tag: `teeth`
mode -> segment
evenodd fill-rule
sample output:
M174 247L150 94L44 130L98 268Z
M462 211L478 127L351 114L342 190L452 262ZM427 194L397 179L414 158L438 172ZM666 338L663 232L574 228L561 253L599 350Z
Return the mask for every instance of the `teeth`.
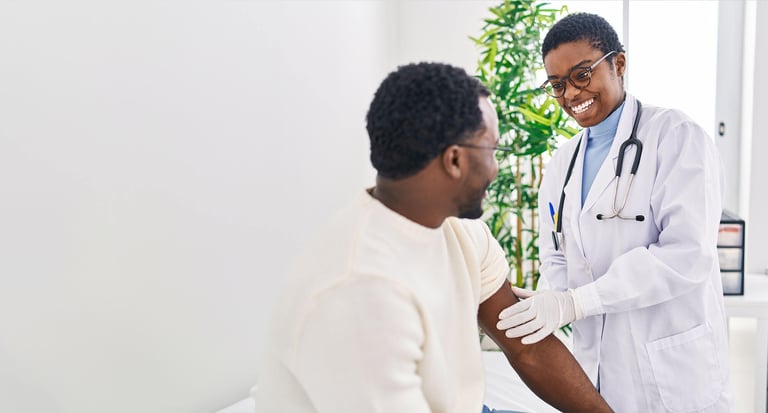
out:
M578 114L584 112L594 101L594 99L590 99L576 106L571 106L571 110L576 114Z

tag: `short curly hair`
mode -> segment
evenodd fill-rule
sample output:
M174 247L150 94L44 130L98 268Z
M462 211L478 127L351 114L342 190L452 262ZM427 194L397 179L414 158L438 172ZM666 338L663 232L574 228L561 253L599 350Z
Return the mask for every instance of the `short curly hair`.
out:
M625 51L619 40L617 33L609 23L603 18L597 15L588 13L577 13L566 16L553 25L546 35L542 45L542 59L553 49L564 43L586 40L595 48L600 50L604 53L608 53L612 51L621 52ZM613 55L607 59L613 65Z
M446 64L422 62L401 66L387 76L377 90L371 103L366 117L370 146L370 159L379 176L391 179L402 179L416 174L450 145L463 141L484 126L481 111L478 104L478 98L490 96L488 89L463 69Z

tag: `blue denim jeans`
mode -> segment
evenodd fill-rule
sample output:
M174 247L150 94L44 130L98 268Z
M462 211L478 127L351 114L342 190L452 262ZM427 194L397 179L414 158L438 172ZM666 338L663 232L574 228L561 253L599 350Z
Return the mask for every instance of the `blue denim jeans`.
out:
M523 412L508 410L502 410L490 409L488 406L484 405L483 408L482 413L523 413Z

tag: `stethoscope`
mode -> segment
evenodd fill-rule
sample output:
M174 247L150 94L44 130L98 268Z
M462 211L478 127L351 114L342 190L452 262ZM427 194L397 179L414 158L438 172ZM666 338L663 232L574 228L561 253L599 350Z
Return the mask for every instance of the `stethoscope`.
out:
M600 221L616 218L641 222L645 220L644 215L626 216L620 215L625 207L627 202L630 189L638 168L642 153L642 143L636 136L636 132L642 111L642 106L640 101L636 100L637 107L633 126L629 137L620 145L615 174L615 188L612 206L613 213L609 215L605 214L597 214L596 219ZM555 230L552 234L555 249L559 250L562 237L562 221L565 196L565 189L570 179L579 151L583 136L578 141L574 154L570 161L562 189L556 217ZM617 207L619 180L621 176L624 158L626 150L633 144L636 148L627 186L621 205Z

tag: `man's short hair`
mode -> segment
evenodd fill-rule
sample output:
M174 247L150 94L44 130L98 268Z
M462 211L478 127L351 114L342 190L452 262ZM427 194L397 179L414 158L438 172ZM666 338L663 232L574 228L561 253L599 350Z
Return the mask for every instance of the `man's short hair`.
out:
M542 57L546 57L549 52L562 44L572 42L586 40L595 48L600 50L604 53L608 53L612 51L620 52L624 52L624 48L620 42L617 33L609 23L603 18L597 15L588 13L577 13L566 16L553 25L546 35L542 45ZM612 66L614 56L610 56L608 59Z
M469 75L461 68L439 63L418 63L401 66L386 77L377 90L369 108L366 119L370 143L370 159L379 176L391 179L399 179L411 176L418 172L450 145L463 141L484 126L478 100L491 94L476 78Z

